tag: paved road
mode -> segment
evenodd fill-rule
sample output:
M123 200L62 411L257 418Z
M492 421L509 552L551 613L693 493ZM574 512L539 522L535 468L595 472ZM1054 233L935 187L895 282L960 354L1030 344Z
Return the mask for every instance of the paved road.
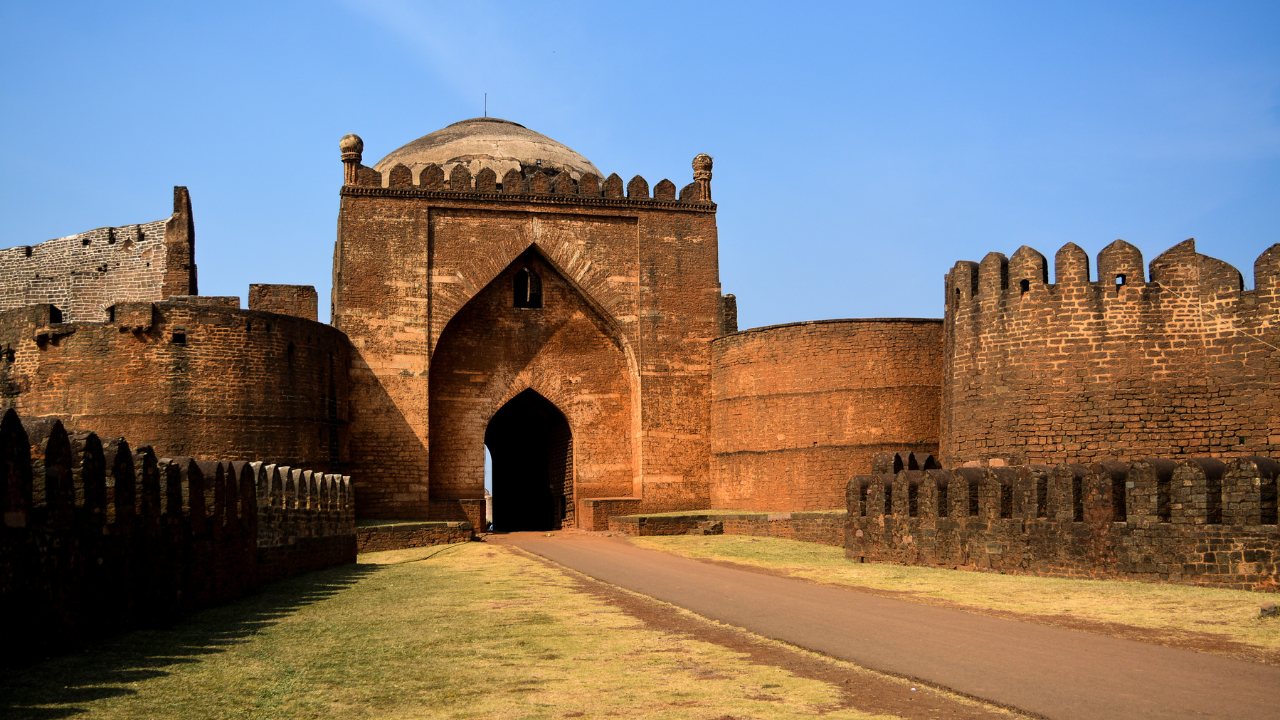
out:
M583 535L518 533L490 539L516 546L604 582L644 594L752 632L892 674L909 677L1047 717L1074 720L1097 718L1215 718L1274 720L1280 717L1280 668L1211 655L921 605L779 577L712 565L638 548L620 539Z

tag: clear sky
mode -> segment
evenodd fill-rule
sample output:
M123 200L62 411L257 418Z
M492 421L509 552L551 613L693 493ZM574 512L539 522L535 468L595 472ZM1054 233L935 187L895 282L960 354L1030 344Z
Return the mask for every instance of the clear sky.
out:
M25 245L98 227L156 220L170 213L172 185L188 185L193 196L201 293L244 296L252 282L314 284L326 317L341 168L337 142L348 131L364 137L366 165L414 138L484 111L523 124L580 151L606 173L688 183L695 153L714 155L723 289L738 295L741 327L832 317L941 316L944 273L956 262L1030 245L1050 257L1069 240L1095 253L1117 237L1136 244L1148 260L1184 238L1241 269L1251 288L1253 259L1280 238L1280 2L1253 3L925 3L642 3L372 2L42 3L4 1L0 6L0 128L8 169L0 180L1 246Z

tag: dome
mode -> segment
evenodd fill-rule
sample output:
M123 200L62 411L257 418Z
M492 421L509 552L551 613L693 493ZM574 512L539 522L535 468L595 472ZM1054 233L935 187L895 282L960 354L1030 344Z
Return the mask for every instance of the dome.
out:
M408 166L416 179L421 169L432 163L439 165L447 177L454 164L464 164L473 176L487 166L495 172L499 181L507 171L539 167L550 174L567 171L575 181L588 172L603 177L599 170L586 158L564 145L514 122L490 117L460 121L408 143L387 155L373 167L385 176L397 163Z

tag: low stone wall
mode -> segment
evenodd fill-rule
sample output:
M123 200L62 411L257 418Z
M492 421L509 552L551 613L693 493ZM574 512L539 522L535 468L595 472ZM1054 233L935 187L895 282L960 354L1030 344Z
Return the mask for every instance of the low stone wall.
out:
M679 535L697 533L707 523L720 523L720 529L706 534L744 535L781 538L840 547L844 542L845 512L829 512L755 513L725 514L701 514L649 516L645 515L617 516L609 518L609 530L636 536Z
M474 537L474 525L470 522L409 522L356 528L356 541L358 552L363 553L411 548L471 541Z
M44 417L23 422L12 409L0 421L0 608L11 619L8 640L12 652L0 653L0 664L19 664L95 637L133 628L155 626L204 607L241 597L264 583L301 572L355 561L354 506L349 477L254 462L199 461L188 457L157 457L149 446L132 448L124 438L101 438L90 432L68 433L59 420Z
M1001 467L964 467L954 470L906 470L896 473L853 477L847 488L846 556L855 561L876 561L1027 572L1060 576L1116 577L1280 591L1280 532L1277 527L1277 479L1280 463L1268 458L1250 457L1225 462L1215 459L1108 461L1085 465Z

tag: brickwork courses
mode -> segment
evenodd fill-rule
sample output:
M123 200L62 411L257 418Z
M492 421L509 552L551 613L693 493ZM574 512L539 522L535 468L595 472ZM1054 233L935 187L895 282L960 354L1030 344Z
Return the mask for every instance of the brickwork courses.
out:
M291 316L313 321L318 321L318 296L314 287L307 285L251 284L249 291L249 309Z
M165 623L200 608L240 597L266 582L297 573L355 561L354 505L348 477L256 462L195 461L191 458L157 457L152 448L88 432L68 433L57 419L40 418L23 421L10 409L0 422L0 472L4 523L0 524L0 604L11 617L22 618L9 629L9 649L1 663L23 663L96 636Z
M826 510L844 507L844 487L850 475L870 472L874 453L907 447L930 453L937 450L939 401L942 372L942 323L937 320L901 319L815 321L754 329L719 338L713 343L711 508L778 511Z
M350 337L353 348L351 459L362 516L398 519L426 518L483 521L452 501L482 501L483 440L488 415L530 386L571 420L577 503L594 495L632 497L652 511L705 506L709 494L710 342L722 329L714 205L709 200L710 159L696 161L695 174L706 174L678 194L670 180L657 183L651 196L648 183L638 176L625 185L619 176L547 174L534 167L497 176L455 164L446 179L439 166L389 168L385 175L359 164L359 140L344 140L347 182L343 188L334 274L333 323ZM529 262L546 284L542 309L513 313L511 276ZM482 357L462 351L483 341L472 323L500 318L511 340L492 343ZM464 410L468 396L489 410ZM561 338L546 329L558 327L569 333Z
M107 307L121 302L160 301L172 295L193 295L197 293L194 253L194 228L189 194L185 187L174 187L174 214L168 219L128 226L101 228L33 245L0 250L0 311L38 304L50 304L59 308L66 322L102 322Z
M1008 260L996 252L979 263L959 262L947 277L941 459L946 466L1000 457L1011 464L1081 462L1109 457L1273 455L1280 443L1280 246L1274 245L1255 262L1256 289L1245 291L1239 272L1225 263L1196 253L1193 240L1175 246L1152 261L1147 282L1139 251L1119 240L1098 255L1098 282L1090 281L1089 256L1071 243L1056 253L1054 285L1048 283L1048 262L1038 252L1023 246Z
M364 553L394 550L470 541L474 539L474 526L469 522L461 521L425 522L400 523L355 528L358 553Z
M326 325L287 316L236 309L238 297L225 302L220 298L172 298L171 302L120 303L112 307L105 322L57 322L52 306L38 305L0 313L0 389L6 407L16 408L24 415L60 417L68 428L128 437L168 455L243 460L264 457L315 470L340 471L345 460L348 343L341 333Z
M744 513L718 512L711 514L694 513L675 515L631 515L610 517L608 524L609 530L635 536L684 535L688 534L705 535L721 534L779 538L842 547L845 542L845 510L822 512Z
M1110 577L1217 585L1256 590L1280 590L1280 532L1277 528L1276 487L1280 464L1270 458L1244 457L1223 461L1211 458L1144 459L1129 463L1107 459L1089 464L965 467L948 470L910 470L854 477L847 486L846 555L856 562L877 561L1090 577Z

